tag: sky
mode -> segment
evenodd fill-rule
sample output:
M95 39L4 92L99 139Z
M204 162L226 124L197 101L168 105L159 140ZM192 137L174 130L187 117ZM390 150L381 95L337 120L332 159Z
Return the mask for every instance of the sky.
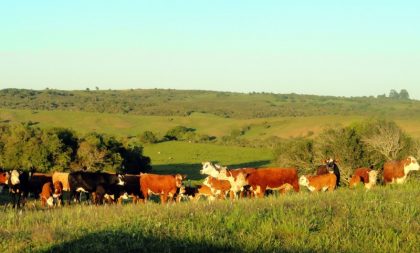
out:
M0 88L53 89L79 90L89 88L110 89L155 88L216 90L222 91L291 93L342 96L364 96L388 94L391 89L406 89L412 98L420 99L420 1L354 0L343 1L329 0L276 0L199 0L107 1L101 0L43 1L0 1Z

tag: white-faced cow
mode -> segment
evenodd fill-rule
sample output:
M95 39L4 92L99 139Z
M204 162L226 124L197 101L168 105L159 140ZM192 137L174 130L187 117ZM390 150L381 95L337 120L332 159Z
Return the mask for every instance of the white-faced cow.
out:
M369 190L370 189L375 185L376 185L378 171L372 169L373 167L368 168L362 167L364 168L359 168L355 170L351 179L350 180L349 187L351 188L355 187L360 183L364 184L365 188Z
M390 161L385 163L383 167L383 175L385 184L390 184L395 183L400 184L404 183L406 179L409 172L412 171L418 171L419 169L419 165L417 161L413 156L410 156L406 158L406 159L398 161Z
M312 192L327 191L325 190L332 191L335 189L336 185L336 178L335 174L331 173L327 173L329 174L325 174L314 176L301 176L299 179L299 184L306 187Z

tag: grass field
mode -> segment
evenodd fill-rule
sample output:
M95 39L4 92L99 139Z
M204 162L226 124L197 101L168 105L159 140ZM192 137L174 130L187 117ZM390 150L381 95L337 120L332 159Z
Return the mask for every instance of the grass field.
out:
M196 129L196 132L200 134L206 134L219 137L225 135L229 135L231 131L246 127L250 127L243 137L247 139L259 139L270 136L289 137L304 136L311 132L315 135L327 127L335 126L339 125L343 126L366 119L364 116L350 115L345 116L337 115L294 117L281 117L265 118L243 119L225 118L210 114L194 113L189 116L143 116L127 114L118 114L94 113L75 111L43 111L0 109L0 122L24 122L31 121L42 127L60 127L71 128L78 132L83 133L94 131L111 134L119 136L128 136L137 135L147 130L152 131L162 136L171 128L181 125ZM420 137L420 118L416 117L397 117L386 119L391 120L395 120L399 126L413 137Z
M120 206L100 206L76 205L48 210L43 210L27 205L26 209L19 211L2 208L1 214L2 218L0 229L0 252L382 252L404 252L411 253L420 251L420 196L419 179L401 185L388 187L378 187L368 192L361 188L353 190L341 189L331 193L310 194L305 189L298 193L290 193L284 196L273 196L262 199L247 199L234 202L225 201L171 204L166 206L153 203L135 205L127 204Z

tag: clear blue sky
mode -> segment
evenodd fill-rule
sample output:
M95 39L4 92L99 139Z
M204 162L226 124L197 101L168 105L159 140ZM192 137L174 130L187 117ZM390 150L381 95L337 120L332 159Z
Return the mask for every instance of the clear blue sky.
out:
M258 91L346 96L376 95L386 93L391 89L407 89L412 97L420 100L420 1L388 1L384 0L324 1L207 0L99 1L94 0L50 1L0 1L0 89L10 87L36 89L52 88L61 89L81 89L98 87L102 89L152 88L197 89L249 92Z

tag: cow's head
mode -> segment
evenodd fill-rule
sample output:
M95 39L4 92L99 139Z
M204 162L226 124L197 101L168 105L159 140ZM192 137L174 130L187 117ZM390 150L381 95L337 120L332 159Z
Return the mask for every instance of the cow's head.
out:
M118 180L117 185L124 186L125 184L125 180L124 182L125 176L121 174L117 174L117 176Z
M18 170L12 170L12 172L10 174L10 181L12 185L16 185L20 183L20 179L19 178L20 174Z
M420 167L417 161L413 156L410 156L406 158L404 165L404 170L405 174L409 172L410 171L415 171L419 170L419 166Z
M0 172L0 184L7 184L9 176L9 173L5 171L1 171L3 172Z
M325 160L325 165L326 163L327 168L331 168L331 169L335 167L338 162L338 160L331 158Z
M177 174L173 177L175 177L175 183L177 188L183 187L182 186L182 182L186 177L186 175Z
M373 187L371 186L376 185L378 172L377 170L372 170L368 172L369 179L369 183L367 187L368 188Z
M204 174L214 176L212 177L217 177L219 173L218 169L217 171L215 164L214 166L211 162L203 162L202 165L202 169L200 170L200 174Z
M299 184L303 186L307 186L309 185L309 181L307 177L303 175L303 177L302 175L299 179Z
M54 198L58 198L62 195L63 185L61 181L57 181L55 182L54 183L54 191L53 196Z

